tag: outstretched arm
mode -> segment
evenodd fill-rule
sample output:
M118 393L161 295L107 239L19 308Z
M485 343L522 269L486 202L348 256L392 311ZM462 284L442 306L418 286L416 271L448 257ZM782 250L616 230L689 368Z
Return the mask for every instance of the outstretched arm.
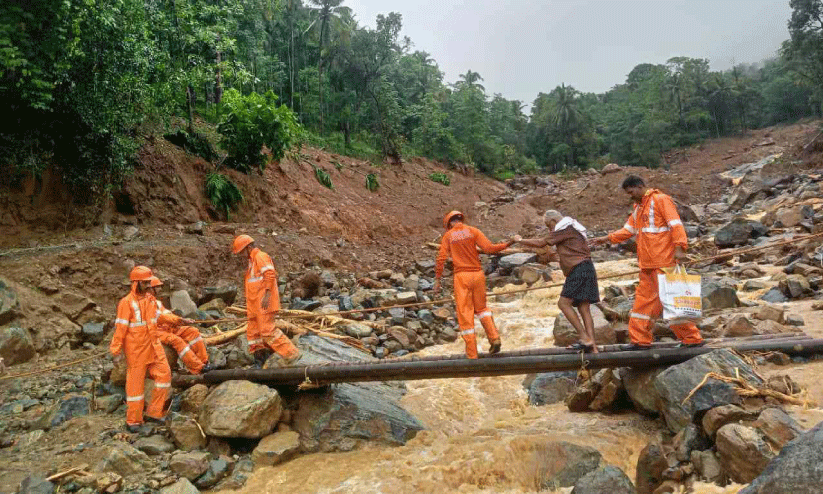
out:
M492 254L501 252L515 243L512 239L505 242L496 244L492 244L489 240L480 230L470 226L474 232L477 244L485 254Z

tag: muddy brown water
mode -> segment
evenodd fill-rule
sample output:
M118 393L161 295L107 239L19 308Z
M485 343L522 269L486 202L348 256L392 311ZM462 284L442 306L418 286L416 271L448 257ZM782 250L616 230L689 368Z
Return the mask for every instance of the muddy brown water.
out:
M280 466L257 469L240 493L307 492L330 493L393 493L460 492L532 493L538 491L544 468L551 461L542 445L552 441L565 441L590 446L600 451L606 463L619 467L633 480L639 453L648 442L658 436L664 426L661 421L647 418L630 411L613 414L569 412L563 403L539 407L531 406L522 384L523 376L413 381L407 383L408 391L401 404L428 427L402 447L370 445L352 452L305 455ZM491 303L506 349L552 346L552 331L560 287L528 293L512 301ZM809 393L820 402L822 363L764 369L764 373L788 373L805 387L812 383ZM637 266L625 260L598 264L601 275L634 270ZM792 414L808 427L823 419L820 410L803 410L793 406ZM719 494L739 492L740 484L724 487L699 483L690 492ZM425 349L421 355L440 355L462 352L462 341ZM810 314L810 302L791 309L819 328L823 320L817 313ZM603 287L622 281L618 278L602 282ZM488 343L481 337L480 343L484 349ZM570 493L571 487L557 492Z

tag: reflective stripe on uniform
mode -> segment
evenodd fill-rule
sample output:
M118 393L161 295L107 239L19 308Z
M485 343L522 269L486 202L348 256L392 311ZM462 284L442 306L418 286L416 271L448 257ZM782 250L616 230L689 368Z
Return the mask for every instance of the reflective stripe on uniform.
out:
M645 320L651 320L650 316L649 316L642 314L632 312L631 314L630 312L630 318L633 318Z
M131 303L133 309L136 322L142 322L142 317L141 312L139 306L136 302L132 300Z
M648 227L642 228L641 232L650 233L658 233L667 232L671 230L668 226L664 226L662 227Z
M141 396L137 396L131 397L127 396L126 401L131 402L141 401L144 399L144 395L139 395Z
M252 340L248 340L248 344L250 345L263 343L262 342L262 340L260 339L256 339Z
M627 223L622 227L632 234L636 234L637 232L637 230L633 227Z
M260 277L256 277L248 278L247 281L248 282L250 283L262 281L263 279L263 277L261 275Z
M672 228L679 225L682 225L682 221L680 220L672 220L668 222L669 227L673 227Z
M155 388L170 388L171 384L170 382L166 383L155 383Z
M181 358L191 349L189 348L191 347L187 346L179 353L179 357Z
M492 316L492 312L490 311L485 311L481 313L478 316L479 319L482 319L486 317L490 317Z
M259 273L261 274L267 271L275 269L272 267L274 266L263 266L265 267L261 268Z
M460 334L464 336L475 334L475 330L473 329L468 330L460 331Z
M140 322L130 323L129 326L133 328L146 326L146 323L142 321L138 321Z
M129 323L128 321L124 319L119 319L119 318L115 320L115 324L117 324L128 325Z
M198 342L202 341L202 338L203 337L199 336L189 342L189 345L193 345Z

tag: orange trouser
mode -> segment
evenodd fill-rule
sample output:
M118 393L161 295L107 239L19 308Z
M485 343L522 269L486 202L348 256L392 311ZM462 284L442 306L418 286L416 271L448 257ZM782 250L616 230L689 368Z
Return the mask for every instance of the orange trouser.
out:
M486 286L484 273L480 271L454 273L454 293L457 317L461 335L466 345L466 355L474 360L478 357L477 350L476 336L474 328L474 315L478 316L490 342L496 341L500 338L491 313L486 304Z
M198 330L189 326L182 326L178 327L166 327L158 328L157 334L158 338L163 344L171 346L174 349L189 371L194 374L199 374L203 367L208 361L208 353Z
M640 282L635 294L635 299L629 321L629 335L632 343L649 346L652 342L652 334L653 320L659 317L662 313L662 305L659 298L658 283L658 274L662 273L662 269L643 269L640 274ZM681 341L688 344L699 343L703 340L697 327L692 321L680 324L670 324L670 328Z
M155 384L149 405L146 409L146 415L159 419L164 416L164 407L171 383L171 372L164 352L158 340L153 346L153 358L149 361L142 359L130 360L127 355L126 393L127 407L127 413L126 420L128 425L139 425L143 423L144 394L144 386L147 373L154 380Z
M294 345L275 325L275 312L263 313L249 314L247 330L247 338L249 346L249 350L252 354L257 351L268 347L286 359L291 359L297 357L299 353L298 349Z

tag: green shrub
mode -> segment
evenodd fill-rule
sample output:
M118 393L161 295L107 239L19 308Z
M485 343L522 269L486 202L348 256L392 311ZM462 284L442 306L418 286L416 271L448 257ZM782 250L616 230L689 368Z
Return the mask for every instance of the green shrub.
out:
M515 172L511 170L506 170L500 169L502 170L497 170L494 175L496 179L502 181L516 177L515 176Z
M314 169L315 176L320 184L328 188L334 190L333 184L330 175L324 169L315 166Z
M227 221L230 217L230 211L236 209L237 205L243 201L243 197L242 193L234 182L225 175L217 172L210 172L206 178L206 194L213 206L220 211L225 212Z
M262 171L266 166L265 156L261 153L263 145L269 146L273 160L282 159L288 149L297 144L300 128L294 113L284 105L276 106L277 97L271 90L263 95L254 92L245 97L235 89L228 89L222 99L223 119L216 129L224 136L219 145L229 153L226 164L247 173L256 165Z
M447 186L450 185L450 176L445 173L432 173L429 177L432 181L440 183Z
M366 188L371 192L375 192L380 186L377 178L375 174L371 173L366 176Z

